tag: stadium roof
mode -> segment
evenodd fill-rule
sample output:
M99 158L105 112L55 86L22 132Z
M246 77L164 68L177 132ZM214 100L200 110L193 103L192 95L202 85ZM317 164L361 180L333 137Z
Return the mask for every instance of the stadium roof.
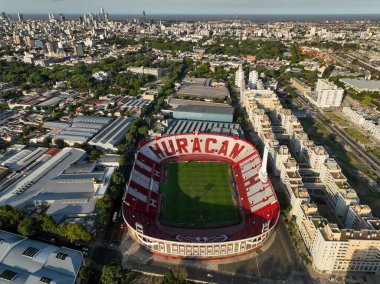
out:
M30 239L4 231L0 231L0 262L0 283L46 283L69 284L75 283L76 278L81 266L83 260L83 256L81 252L63 247L59 247ZM45 282L49 280L51 282Z

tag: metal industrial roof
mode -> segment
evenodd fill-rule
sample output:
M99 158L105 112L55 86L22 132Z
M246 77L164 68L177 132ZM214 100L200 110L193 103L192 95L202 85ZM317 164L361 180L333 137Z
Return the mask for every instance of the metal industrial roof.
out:
M2 240L0 247L6 248L6 250L0 250L0 275L9 274L10 280L6 280L0 279L0 283L14 284L23 283L42 283L41 280L43 277L51 279L51 283L64 284L74 284L83 260L83 256L81 252L67 248L59 247L30 239L4 231L0 231L0 237ZM67 257L58 259L57 254L63 254ZM31 256L26 255L26 250L33 251Z
M134 120L134 118L123 117L119 117L118 119L109 125L97 135L88 143L91 145L95 145L107 149L113 148L114 146L122 140L129 129L131 124Z
M186 86L181 88L177 93L177 95L183 97L190 96L209 98L222 98L229 97L230 95L228 89L225 87L211 87L195 85L190 85L192 86Z
M235 110L231 107L216 107L197 105L180 105L172 112L183 112L196 113L213 114L232 115L233 115L234 111Z
M219 122L198 121L192 120L183 120L171 119L168 124L170 125L165 129L164 134L176 134L196 132L212 133L223 134L231 136L242 137L243 133L241 128L239 124Z

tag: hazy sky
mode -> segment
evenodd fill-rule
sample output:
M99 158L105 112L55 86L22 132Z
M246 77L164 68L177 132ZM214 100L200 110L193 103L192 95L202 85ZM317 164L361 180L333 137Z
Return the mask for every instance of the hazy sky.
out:
M111 14L132 14L141 13L144 9L147 14L170 14L174 13L187 14L195 13L208 14L216 14L220 13L229 14L333 14L380 14L380 0L0 0L0 12L13 13L19 12L26 13L81 13L96 12L102 7Z

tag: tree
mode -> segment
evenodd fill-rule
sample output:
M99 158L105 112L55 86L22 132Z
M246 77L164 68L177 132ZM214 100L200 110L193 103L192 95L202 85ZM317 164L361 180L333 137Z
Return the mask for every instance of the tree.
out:
M88 279L89 274L93 267L93 261L89 259L86 259L84 266L83 264L79 272L79 278L83 280Z
M33 218L27 217L26 217L19 223L17 229L20 234L26 237L31 237L35 235L39 229L39 224L37 220Z
M13 231L15 232L17 228L17 225L21 222L23 218L20 212L15 209L9 205L5 205L5 206L0 207L0 229L6 230Z
M171 269L164 274L164 283L167 284L175 284L186 283L186 280L188 276L188 274L185 268L180 266L179 266Z
M188 278L188 274L185 268L181 266L176 266L171 269L172 273L175 278L176 279L180 281L184 281Z
M43 231L49 233L58 234L58 229L57 225L53 219L51 215L39 214L37 217L37 221L38 221L42 230Z
M331 74L335 68L335 66L333 65L329 65L324 71L322 77L324 78L328 78Z
M123 272L122 268L118 265L105 265L102 270L100 281L103 284L114 284L118 282L122 277L123 276Z
M89 160L93 161L97 160L100 156L101 155L101 151L100 151L96 149L92 149L90 152L88 158L89 156Z
M149 130L147 126L143 126L138 129L138 133L145 136L147 135Z
M63 223L59 228L59 232L61 236L66 238L72 242L81 241L87 242L91 241L92 237L90 233L88 233L84 227L80 224L76 223Z
M49 137L45 137L43 141L44 146L49 146L51 144L52 140L53 139Z
M365 96L362 100L362 104L367 105L367 106L371 104L372 100L373 99L369 96Z
M112 175L112 184L115 185L120 186L124 186L125 182L125 180L124 176L121 172L117 171L114 171Z
M55 145L59 148L63 148L65 144L63 140L61 139L56 139L54 142Z

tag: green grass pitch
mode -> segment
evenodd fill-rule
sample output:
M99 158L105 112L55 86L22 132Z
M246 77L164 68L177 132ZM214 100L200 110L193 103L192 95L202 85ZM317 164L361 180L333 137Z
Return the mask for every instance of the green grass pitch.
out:
M240 218L236 202L233 198L230 179L231 178L229 165L223 162L182 162L178 163L171 163L166 166L166 183L160 186L160 191L164 198L164 202L161 211L161 220L165 223L171 225L189 227L209 227L221 225L226 225L239 222Z

